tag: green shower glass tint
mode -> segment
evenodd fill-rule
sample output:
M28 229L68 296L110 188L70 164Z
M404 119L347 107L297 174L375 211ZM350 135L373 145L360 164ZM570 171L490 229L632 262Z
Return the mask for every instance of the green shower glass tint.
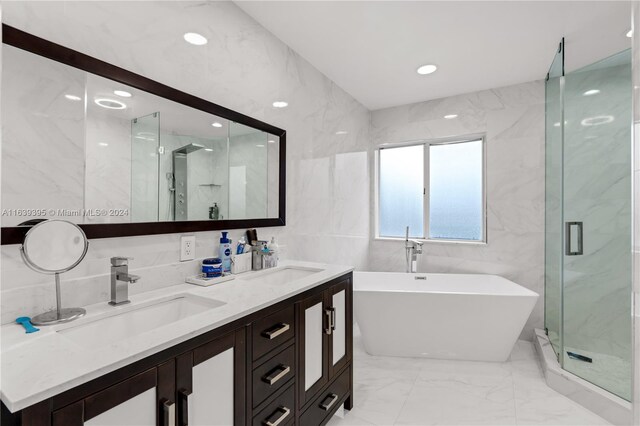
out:
M627 50L586 67L554 77L552 72L546 84L546 179L545 324L551 343L564 369L627 400L631 398L631 299L632 266L631 129L632 115L631 52Z

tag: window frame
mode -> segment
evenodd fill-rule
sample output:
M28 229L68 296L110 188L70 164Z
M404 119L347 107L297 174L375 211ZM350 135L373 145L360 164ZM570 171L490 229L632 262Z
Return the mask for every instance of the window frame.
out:
M393 143L384 143L377 146L374 153L374 219L373 239L384 241L404 241L404 237L380 236L380 151L385 149L424 145L423 174L423 226L424 236L417 238L420 242L434 243L484 245L488 244L487 231L487 154L486 134L482 133L454 137L431 139L423 139ZM480 141L482 147L481 151L482 155L482 235L480 240L473 240L429 238L430 206L429 190L430 186L430 146L435 145L447 145L464 143Z

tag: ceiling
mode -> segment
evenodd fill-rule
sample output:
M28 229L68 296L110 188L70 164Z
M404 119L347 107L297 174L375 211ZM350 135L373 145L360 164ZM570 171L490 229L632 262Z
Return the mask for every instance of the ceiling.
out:
M562 36L566 41L566 71L578 68L630 47L631 39L625 36L630 27L630 2L602 1L502 1L235 1L238 6L369 109L373 110L526 82L544 78ZM430 75L418 75L415 70L422 64L437 64L438 70Z

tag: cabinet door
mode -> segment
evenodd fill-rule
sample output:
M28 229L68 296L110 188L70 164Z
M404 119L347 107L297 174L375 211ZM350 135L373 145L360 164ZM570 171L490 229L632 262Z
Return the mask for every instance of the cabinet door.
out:
M352 356L352 334L353 330L352 305L352 288L348 279L339 283L327 290L326 302L330 313L330 324L331 332L329 340L329 348L328 352L329 356L329 381L348 363Z
M219 425L240 425L245 423L245 331L242 329L203 345L178 357L176 378L178 426Z
M73 426L80 425L103 426L169 426L175 424L175 406L173 397L175 393L175 362L172 360L155 368L150 369L54 412L52 418L53 426Z
M327 362L328 338L328 329L329 323L324 301L326 293L322 293L299 302L297 308L299 339L299 396L301 405L312 398L328 381L328 366Z

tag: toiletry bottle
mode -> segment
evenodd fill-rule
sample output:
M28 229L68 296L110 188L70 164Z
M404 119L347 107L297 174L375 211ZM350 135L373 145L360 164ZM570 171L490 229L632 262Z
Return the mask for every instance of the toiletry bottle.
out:
M227 237L228 233L227 231L223 231L220 240L219 254L219 258L222 259L222 266L224 272L230 272L231 268L231 240Z
M240 237L240 238L237 244L236 253L238 255L243 254L245 248L246 242L244 237Z
M279 246L276 242L274 237L273 236L268 246L269 254L271 259L271 263L270 267L277 267L279 258Z
M218 208L217 203L214 202L214 206L212 208L212 219L214 220L218 220L219 218L219 206Z

